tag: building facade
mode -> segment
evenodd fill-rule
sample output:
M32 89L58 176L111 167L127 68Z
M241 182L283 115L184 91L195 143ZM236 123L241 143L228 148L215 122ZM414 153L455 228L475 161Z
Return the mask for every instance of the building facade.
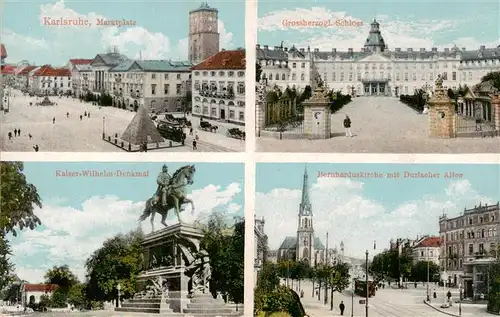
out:
M470 280L466 283L472 283L472 277L464 272L466 263L473 262L477 259L497 256L496 252L499 240L498 232L499 220L499 203L492 205L480 205L470 209L465 209L460 216L449 218L445 215L439 218L440 235L441 239L440 258L440 267L449 274L451 283L458 285L462 280Z
M79 97L85 94L90 91L90 85L91 79L89 75L92 71L91 62L92 64L93 59L70 59L68 66L69 71L70 69L72 80L72 89L75 96Z
M423 48L416 50L409 48L405 51L400 48L389 50L382 36L379 23L374 20L371 24L369 34L362 49L357 51L350 47L347 51L337 51L336 47L329 51L321 51L316 48L277 47L271 49L266 45L257 45L257 61L262 68L261 79L272 85L276 85L283 89L287 87L301 89L311 85L314 74L319 74L330 89L354 96L373 96L380 95L397 97L402 94L413 94L415 90L422 89L429 93L434 91L435 80L440 73L444 80L443 85L447 88L458 88L461 84L470 86L478 83L484 75L491 71L500 71L500 46L493 48L487 48L483 46L476 50L454 47L440 51L436 48L427 49Z
M192 68L192 79L193 83L192 98L192 115L199 117L216 120L220 120L237 124L244 125L245 121L245 69L246 65L245 54L245 50L241 49L227 51L224 50L217 54L210 57Z
M423 261L427 262L431 262L439 266L440 264L440 257L441 237L428 237L413 247L413 262L415 263Z
M35 69L30 73L28 81L29 88L28 89L29 91L37 94L50 95L57 95L68 94L72 93L71 72L66 68L54 68L49 65L45 65L41 67L36 69Z
M44 295L50 297L53 292L59 287L55 284L23 284L21 289L22 295L22 302L24 307L30 304L36 304L40 302L40 298Z
M188 49L189 61L194 64L199 64L207 58L216 54L219 53L219 39L220 35L218 31L218 10L214 8L209 7L208 3L204 2L200 7L189 12L189 35L188 39L189 43Z
M315 266L319 264L327 262L326 255L326 250L319 237L315 236L312 208L309 196L308 174L306 169L303 176L302 196L298 214L298 220L297 235L294 237L286 237L281 244L278 250L277 261L286 260L303 261L311 266Z
M90 64L92 68L92 78L93 80L90 88L93 93L98 94L110 91L111 85L109 78L109 70L114 67L124 62L129 61L129 58L115 51L110 53L103 54L99 54L94 58Z

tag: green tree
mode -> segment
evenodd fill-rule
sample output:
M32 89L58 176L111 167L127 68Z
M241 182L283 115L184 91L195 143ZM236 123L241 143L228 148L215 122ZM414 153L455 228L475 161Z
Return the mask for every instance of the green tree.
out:
M68 291L61 287L58 287L52 294L50 298L50 307L55 308L65 308L67 307L68 299Z
M0 290L4 289L13 279L13 273L14 267L9 258L11 251L9 242L6 236L9 232L15 237L17 233L16 229L22 230L26 228L33 230L36 226L41 224L40 220L34 213L35 207L41 208L42 206L40 197L35 186L27 181L26 177L23 172L24 166L22 162L0 162L0 212Z
M85 291L86 285L82 283L79 283L72 285L68 293L68 302L73 305L77 308L81 308L86 306L86 298Z
M500 71L495 71L497 72L492 72L488 73L482 77L481 82L484 82L491 81L493 87L500 91Z
M420 282L424 282L427 281L428 271L429 273L429 281L434 281L434 276L439 273L439 266L432 262L422 261L418 261L412 268L411 277L412 281Z
M55 266L47 271L44 277L46 283L50 284L54 284L58 285L62 289L68 292L70 288L74 285L78 283L78 279L75 274L71 272L68 265L64 265L60 266Z
M121 234L105 241L102 247L95 251L86 262L87 277L88 281L85 292L89 300L98 301L110 301L117 298L117 292L116 288L119 282L121 286L121 293L123 298L131 298L136 292L136 278L142 269L143 261L141 242L143 239L143 233L140 229L132 231L125 235Z
M333 310L333 296L334 292L342 293L348 287L350 283L350 279L349 266L347 263L341 263L339 262L330 267L329 274L327 282L330 289L330 309Z

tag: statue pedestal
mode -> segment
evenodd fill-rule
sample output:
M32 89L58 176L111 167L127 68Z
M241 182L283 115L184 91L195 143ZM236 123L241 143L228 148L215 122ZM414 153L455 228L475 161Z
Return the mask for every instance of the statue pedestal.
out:
M304 112L304 131L308 139L327 139L331 137L331 125L330 102L325 90L322 87L315 89L311 98L303 102Z
M429 107L429 137L446 138L455 138L455 111L454 106L451 100L447 95L443 88L437 88L431 99L428 101Z
M200 241L203 236L202 230L191 225L182 224L177 224L152 233L145 236L142 244L144 255L144 269L137 278L138 287L138 291L142 291L145 287L148 281L160 277L168 284L168 292L166 300L162 300L163 305L168 302L166 309L170 309L175 312L182 312L190 301L188 297L189 291L189 283L190 277L186 274L188 265L192 262L200 246Z

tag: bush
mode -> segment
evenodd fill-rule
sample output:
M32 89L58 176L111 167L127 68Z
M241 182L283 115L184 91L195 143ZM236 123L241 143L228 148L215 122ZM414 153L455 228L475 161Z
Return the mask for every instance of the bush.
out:
M424 94L425 94L423 90L419 90L419 91L412 95L400 95L400 101L405 104L417 111L421 112L424 110L425 102Z
M254 300L255 305L254 309L257 315L262 314L262 312L275 313L281 312L293 317L305 317L305 311L300 301L299 295L292 290L284 286L279 286L276 290L269 292L264 292L258 289L255 291Z

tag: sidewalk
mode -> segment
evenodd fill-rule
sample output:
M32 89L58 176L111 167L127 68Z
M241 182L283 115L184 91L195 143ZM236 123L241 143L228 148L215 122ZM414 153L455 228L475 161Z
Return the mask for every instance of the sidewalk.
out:
M453 305L448 308L442 308L441 305L444 304L440 301L430 302L430 303L424 300L425 304L433 309L449 316L458 317L469 316L473 317L490 316L494 316L488 313L486 309L487 305L481 304L461 304L461 315L459 311L460 307L459 303L453 303Z

